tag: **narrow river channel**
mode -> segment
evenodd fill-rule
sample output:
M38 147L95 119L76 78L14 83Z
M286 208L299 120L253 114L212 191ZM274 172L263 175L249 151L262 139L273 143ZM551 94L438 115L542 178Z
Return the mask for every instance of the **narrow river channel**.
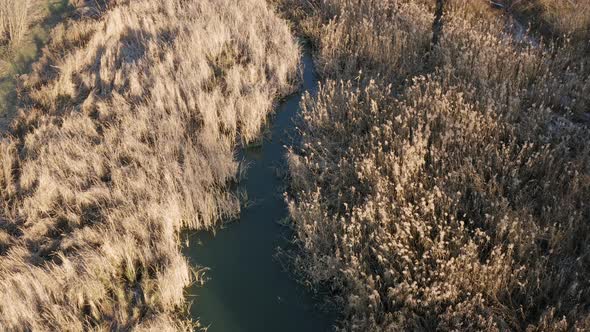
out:
M302 94L308 91L312 94L316 93L318 81L310 54L306 52L302 59L303 71L303 87L296 93L283 100L271 120L271 132L260 147L241 151L239 156L249 165L246 176L240 185L247 193L250 205L242 208L239 221L227 225L214 235L209 232L196 232L189 235L190 245L183 250L192 264L210 268L206 275L209 279L204 286L196 285L189 289L189 301L193 301L191 308L192 317L199 320L211 332L272 332L329 331L333 321L329 316L316 308L312 296L287 273L281 267L274 257L277 247L285 245L291 235L287 229L278 222L289 214L282 196L285 183L276 175L276 168L285 164L285 146L294 132L294 120L298 113Z

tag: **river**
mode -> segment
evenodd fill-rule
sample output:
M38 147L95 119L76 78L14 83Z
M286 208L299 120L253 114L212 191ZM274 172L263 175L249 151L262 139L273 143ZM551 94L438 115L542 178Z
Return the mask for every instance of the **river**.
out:
M287 245L292 233L278 222L289 215L282 195L286 187L276 170L285 167L285 145L292 143L288 140L294 136L295 125L294 120L299 112L299 103L303 94L308 90L313 96L317 91L318 80L310 54L306 52L302 57L303 73L303 86L299 91L283 100L271 120L271 132L260 147L241 150L239 156L249 165L245 179L240 184L252 203L242 208L239 221L228 224L214 235L210 232L194 232L188 236L190 245L183 249L191 264L209 268L206 274L208 280L203 286L195 285L188 289L188 300L193 302L190 310L193 319L197 319L212 332L231 332L268 331L272 332L329 331L334 321L331 315L317 308L317 303L306 289L294 281L293 276L286 272L275 258L277 247Z

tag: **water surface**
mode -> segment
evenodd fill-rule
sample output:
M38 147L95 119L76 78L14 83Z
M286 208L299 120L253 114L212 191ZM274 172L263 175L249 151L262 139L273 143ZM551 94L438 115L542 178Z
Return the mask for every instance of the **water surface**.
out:
M315 73L311 56L307 54L302 57L303 67L303 87L299 92L282 101L271 121L271 132L259 148L242 150L239 155L249 165L245 179L240 184L252 203L242 209L239 221L229 224L214 235L208 232L196 232L190 235L190 245L183 251L193 264L210 268L206 275L209 279L204 286L195 285L189 289L189 301L193 301L190 313L212 332L232 332L269 331L274 332L329 331L333 321L328 315L317 308L317 303L305 289L294 281L291 275L283 270L274 257L277 247L287 244L287 239L293 235L278 223L289 215L282 194L285 188L282 179L277 176L276 169L284 166L285 148L294 132L294 120L299 110L299 103L304 92L316 93L318 79Z

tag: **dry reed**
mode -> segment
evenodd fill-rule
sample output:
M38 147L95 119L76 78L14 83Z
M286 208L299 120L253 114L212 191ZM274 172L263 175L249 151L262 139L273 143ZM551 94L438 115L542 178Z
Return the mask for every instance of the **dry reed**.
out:
M178 233L183 228L201 229L214 227L222 218L235 216L239 209L238 199L226 190L227 183L236 179L237 163L233 155L236 139L248 141L257 136L275 97L289 91L298 62L299 49L287 26L264 1L131 0L89 1L77 1L78 15L55 29L42 57L24 83L21 95L25 106L0 144L0 329L13 331L134 330L189 330L192 326L187 313L183 290L191 281L190 267L179 251Z
M294 261L306 284L327 293L343 314L340 329L354 331L458 330L487 331L561 331L590 329L590 250L589 244L590 190L590 128L578 118L588 110L589 79L580 69L585 61L568 45L531 45L505 35L498 19L460 5L447 7L439 42L432 46L432 6L412 1L376 1L331 0L325 1L286 1L283 8L293 8L294 18L315 43L320 71L325 79L316 98L308 96L302 101L302 144L289 154L291 181L290 209L299 250Z
M30 18L30 0L0 0L0 43L8 43L12 47L16 47L23 39L27 31Z
M577 42L586 44L585 47L590 47L589 43L590 31L590 1L586 0L561 0L557 1L549 0L512 0L507 2L508 9L521 17L526 22L531 24L542 33L549 37L561 37L572 38Z

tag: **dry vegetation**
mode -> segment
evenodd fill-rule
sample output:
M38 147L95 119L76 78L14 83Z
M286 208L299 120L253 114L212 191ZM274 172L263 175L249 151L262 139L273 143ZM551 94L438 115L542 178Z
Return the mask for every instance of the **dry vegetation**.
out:
M0 0L0 127L0 131L4 131L8 128L11 121L17 113L19 105L18 94L18 85L21 80L20 76L30 72L32 64L39 59L42 54L42 49L48 41L51 29L74 11L68 0Z
M559 37L565 36L586 44L585 47L590 47L590 0L511 0L505 1L508 10L517 14L520 18L529 23L540 32L548 36Z
M77 1L78 17L57 27L44 54L24 83L22 94L24 107L0 145L0 330L32 331L115 330L158 330L189 329L191 324L181 311L186 307L182 290L191 280L191 273L185 258L179 252L178 233L181 228L212 228L221 217L235 216L239 208L238 200L225 190L226 184L235 178L237 166L234 156L235 139L247 141L255 138L276 96L288 92L298 61L299 50L285 22L277 17L264 1L130 0Z
M0 0L0 43L8 43L13 47L18 45L21 41L26 33L29 23L29 12L30 0Z
M433 1L347 0L306 1L286 0L282 5L316 46L318 67L325 80L317 97L303 99L302 145L288 155L292 180L290 210L300 250L295 262L305 281L318 291L327 292L343 314L340 329L353 331L462 330L568 331L590 329L590 130L587 122L581 122L589 108L590 78L582 71L588 62L576 45L567 43L534 45L506 35L502 19L459 1L448 2L439 43L432 45Z

